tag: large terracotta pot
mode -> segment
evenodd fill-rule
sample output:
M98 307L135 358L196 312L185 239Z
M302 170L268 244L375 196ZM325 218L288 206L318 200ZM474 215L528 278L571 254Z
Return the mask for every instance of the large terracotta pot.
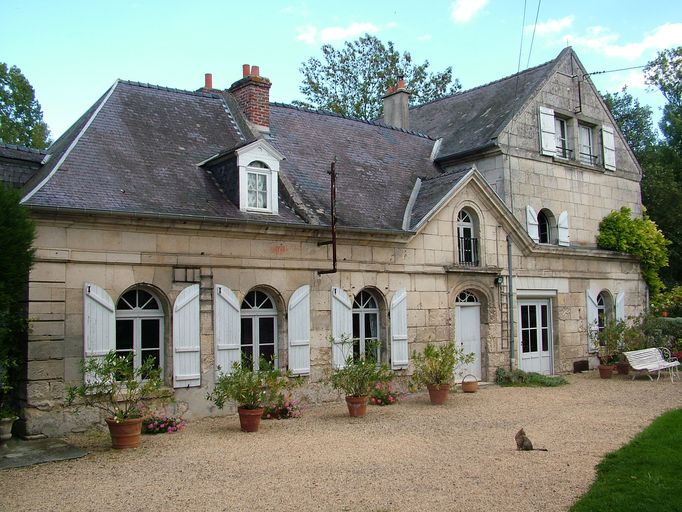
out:
M18 419L18 417L8 417L0 418L0 447L12 438L12 429L14 421Z
M613 373L614 367L613 365L601 365L601 363L598 367L600 378L605 379L609 379L611 378Z
M105 420L109 428L113 448L120 449L135 448L139 446L141 437L142 418L136 418L117 421L113 418L106 418Z
M238 407L238 410L241 430L245 432L257 432L259 428L261 417L263 413L264 409L263 407L252 409L247 409L242 407Z
M445 403L448 397L450 386L449 384L431 385L430 383L427 387L431 403L435 405L441 405Z
M346 401L350 417L363 417L366 413L368 400L368 396L362 396L358 397L354 396L346 396Z

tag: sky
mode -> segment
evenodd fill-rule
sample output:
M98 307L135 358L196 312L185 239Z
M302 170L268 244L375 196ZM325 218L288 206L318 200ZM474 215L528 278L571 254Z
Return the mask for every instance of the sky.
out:
M119 79L193 91L203 86L205 73L212 73L214 88L227 88L242 76L242 64L259 65L261 74L272 81L270 100L286 103L302 98L300 65L311 57L320 57L323 43L338 47L367 33L394 43L397 50L410 52L415 62L429 61L431 71L440 71L449 66L466 90L554 59L566 45L572 46L588 72L624 70L590 75L600 92L618 92L624 85L642 104L651 106L657 119L664 101L660 92L646 87L641 69L623 69L646 65L660 50L682 45L682 3L678 0L487 0L359 1L265 0L246 2L203 0L199 2L168 0L0 0L0 62L18 66L33 86L55 140Z

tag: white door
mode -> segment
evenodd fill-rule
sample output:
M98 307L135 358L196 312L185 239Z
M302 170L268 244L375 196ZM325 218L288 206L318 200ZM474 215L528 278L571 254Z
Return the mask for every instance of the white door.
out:
M519 368L525 371L541 373L547 375L552 374L552 337L550 300L524 300L519 302Z
M463 292L458 297L455 309L456 333L456 343L463 349L465 353L474 353L475 358L472 364L462 368L462 375L473 374L477 380L482 380L481 363L480 318L480 304L475 296L469 292ZM458 377L458 381L462 379Z

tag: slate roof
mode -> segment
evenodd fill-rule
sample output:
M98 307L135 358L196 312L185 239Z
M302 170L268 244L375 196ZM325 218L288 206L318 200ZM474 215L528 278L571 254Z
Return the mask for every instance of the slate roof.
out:
M566 47L556 59L491 83L465 91L410 109L410 127L433 137L443 139L436 160L461 156L494 146L498 135L529 98L547 78L558 61L571 49Z
M412 189L418 177L436 176L439 172L430 159L434 140L377 124L345 118L337 115L315 112L279 104L272 104L270 110L271 144L287 158L280 165L280 172L284 173L305 203L316 209L323 224L330 224L330 179L328 172L332 161L336 158L337 186L337 218L339 226L377 229L400 230Z
M410 229L414 229L425 216L429 214L448 193L466 176L473 170L470 166L464 168L445 172L431 178L427 178L422 181L411 213L410 222Z
M43 150L38 150L20 146L0 143L0 182L8 185L14 188L20 188L35 174L39 171L42 165L41 163L47 153Z

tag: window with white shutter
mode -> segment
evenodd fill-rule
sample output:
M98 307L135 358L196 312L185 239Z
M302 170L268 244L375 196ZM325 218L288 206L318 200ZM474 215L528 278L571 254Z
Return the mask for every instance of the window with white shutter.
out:
M289 337L288 350L288 367L294 374L303 375L310 373L310 285L304 285L296 290L293 294L289 302L288 311L288 333Z
M556 150L557 142L555 132L555 121L554 110L546 107L540 106L539 111L540 139L540 147L542 155L553 156L556 154Z
M625 295L624 291L620 291L616 294L615 307L615 317L617 321L621 321L625 320Z
M590 290L586 290L586 316L587 322L588 344L588 352L595 352L599 349L595 345L595 338L599 330L598 319L598 296Z
M539 225L536 211L529 205L526 208L527 230L529 235L533 240L534 242L539 243Z
M392 369L403 369L408 367L409 361L407 322L407 296L405 288L401 288L395 292L391 300L390 309L391 343L391 365Z
M102 359L104 355L116 348L115 311L114 302L104 289L92 283L85 283L84 288L84 358L94 357ZM86 382L93 382L93 375L85 375Z
M568 215L568 211L562 211L559 216L557 221L558 239L558 244L562 246L570 246L570 237Z
M331 292L331 310L332 332L333 341L332 346L332 364L333 368L343 368L349 355L352 355L352 302L344 290L336 287L332 287Z
M215 365L216 377L221 373L231 373L234 363L241 363L240 303L234 292L225 286L217 284L214 288L214 328L215 350Z
M174 388L196 387L201 385L200 352L200 286L196 284L183 289L176 299L173 310L173 384Z
M613 126L608 125L602 125L602 133L603 157L604 167L608 170L616 170L615 145L615 139Z

